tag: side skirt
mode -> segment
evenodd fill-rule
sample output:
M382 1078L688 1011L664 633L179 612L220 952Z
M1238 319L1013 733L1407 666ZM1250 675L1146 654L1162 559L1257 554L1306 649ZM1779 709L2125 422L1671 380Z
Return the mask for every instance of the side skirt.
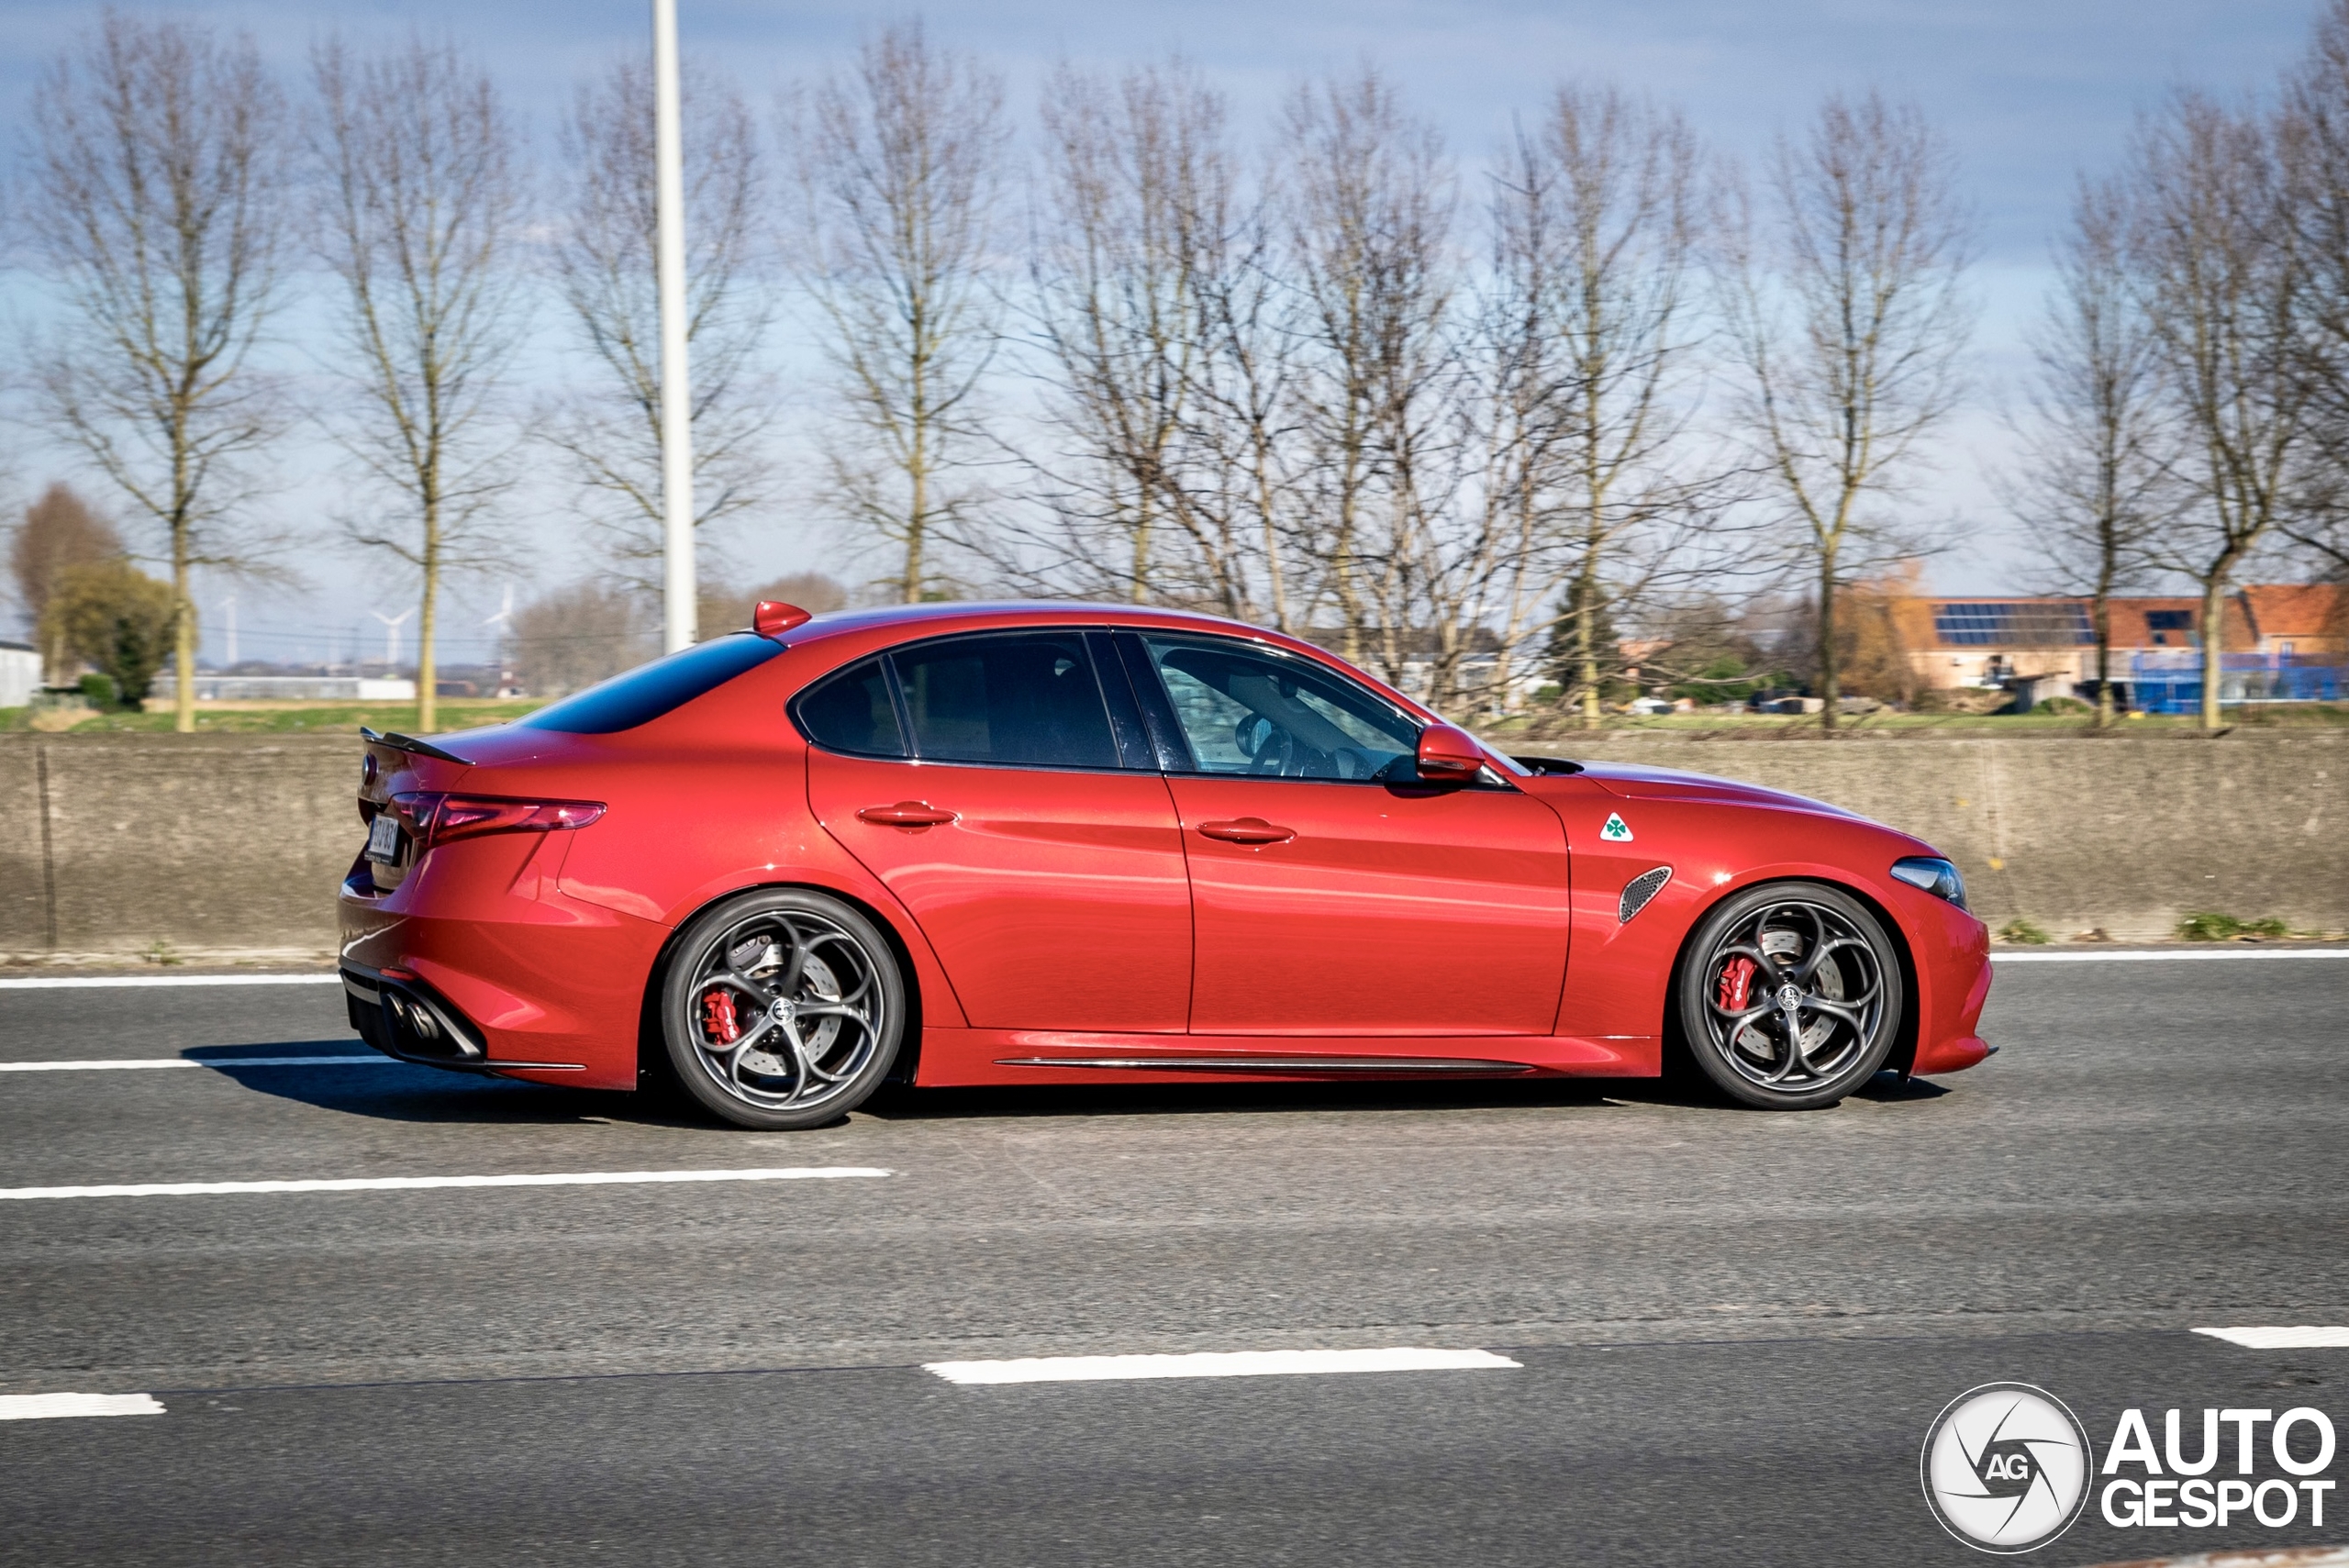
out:
M1208 1082L1239 1076L1303 1080L1375 1077L1475 1078L1559 1076L1650 1077L1660 1070L1660 1043L1654 1036L1590 1038L1564 1036L1335 1037L1086 1033L1075 1031L926 1028L916 1081L921 1086L1101 1082Z

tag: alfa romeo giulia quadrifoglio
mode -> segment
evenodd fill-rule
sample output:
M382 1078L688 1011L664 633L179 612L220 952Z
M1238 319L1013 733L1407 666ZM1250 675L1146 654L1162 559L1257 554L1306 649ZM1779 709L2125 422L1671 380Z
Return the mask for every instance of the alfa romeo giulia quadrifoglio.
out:
M1696 774L1503 753L1305 640L1202 615L1094 605L922 605L822 617L765 603L752 629L714 637L499 727L424 740L368 732L358 804L366 839L340 893L341 973L355 1029L398 1059L542 1083L625 1090L666 1075L715 1115L751 1129L796 1129L837 1119L883 1084L1160 1084L1231 1079L1651 1077L1681 1063L1747 1106L1795 1109L1831 1104L1882 1071L1942 1074L1980 1062L1988 943L1953 864L1924 841L1812 800Z

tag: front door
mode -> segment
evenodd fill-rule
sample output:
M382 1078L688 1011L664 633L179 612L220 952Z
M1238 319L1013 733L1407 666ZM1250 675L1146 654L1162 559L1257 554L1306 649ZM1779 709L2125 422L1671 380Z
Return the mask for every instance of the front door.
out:
M1421 784L1415 770L1417 723L1372 691L1305 659L1234 639L1146 634L1124 640L1145 703L1181 737L1169 781L1183 829L1193 894L1195 957L1190 1025L1194 1033L1364 1036L1544 1035L1553 1030L1564 984L1570 917L1567 848L1561 821L1548 806L1491 777L1468 785Z
M912 645L834 675L794 706L810 740L808 787L816 818L903 902L931 944L974 1028L1178 1033L1185 1028L1191 975L1190 906L1180 836L1166 784L1142 753L1129 758L1112 729L1085 634L1042 630L946 639Z

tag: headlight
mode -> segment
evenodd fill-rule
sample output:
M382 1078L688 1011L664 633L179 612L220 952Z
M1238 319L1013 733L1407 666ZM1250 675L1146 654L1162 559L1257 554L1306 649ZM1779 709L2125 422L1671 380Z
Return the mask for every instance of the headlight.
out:
M1889 870L1894 877L1942 898L1963 909L1968 907L1963 880L1956 867L1947 860L1932 857L1911 857L1897 861Z

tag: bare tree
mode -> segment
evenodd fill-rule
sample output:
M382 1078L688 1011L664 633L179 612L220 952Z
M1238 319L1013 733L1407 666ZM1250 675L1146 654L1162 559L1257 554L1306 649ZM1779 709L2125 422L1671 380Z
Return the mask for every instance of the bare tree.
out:
M658 652L658 633L646 616L643 598L623 584L582 581L540 595L515 612L511 630L511 656L524 689L540 697L561 696L594 684L649 659Z
M1053 417L1074 449L1070 463L1052 465L1043 476L1053 511L1069 531L1066 564L1131 602L1203 602L1237 617L1248 605L1247 550L1193 450L1199 416L1195 398L1212 352L1209 285L1225 261L1235 174L1225 144L1225 103L1180 61L1130 72L1114 83L1063 65L1042 98L1045 170L1036 260L1037 329L1054 375Z
M1555 481L1571 570L1573 671L1585 728L1598 728L1600 664L1597 609L1637 567L1617 557L1636 535L1675 532L1669 521L1706 512L1720 476L1684 450L1698 335L1691 318L1691 269L1705 212L1699 156L1693 135L1680 117L1639 104L1615 89L1562 87L1555 95L1535 158L1554 190L1556 258L1545 267L1560 419L1554 435Z
M197 618L189 586L194 569L248 565L263 542L235 514L250 494L249 461L282 426L271 384L251 369L252 351L275 300L284 236L284 99L248 38L225 46L199 26L108 14L76 52L53 64L34 93L35 173L23 227L61 292L64 320L36 372L49 414L153 526L171 570L176 730L193 731Z
M2132 170L2138 221L2132 257L2169 397L2187 433L2187 456L2176 468L2192 491L2193 504L2180 507L2162 543L2164 563L2192 577L2203 592L2201 723L2210 729L2220 724L2225 597L2236 570L2288 510L2306 446L2309 384L2297 340L2307 289L2300 247L2284 217L2285 163L2295 131L2194 94L2180 94L2141 134Z
M972 512L971 467L985 447L976 395L996 346L1001 304L990 274L1006 131L1000 80L969 57L931 45L918 21L891 27L861 49L853 70L827 79L790 115L786 139L802 183L804 234L788 250L815 305L842 402L839 433L829 451L832 503L855 528L896 544L900 553L890 586L906 602L919 601L940 578L939 551Z
M1352 78L1300 86L1286 106L1282 157L1288 187L1287 260L1295 270L1308 340L1297 386L1315 485L1311 550L1338 613L1341 651L1353 662L1374 654L1390 681L1399 682L1415 610L1438 576L1429 520L1449 499L1443 462L1453 370L1450 319L1456 285L1449 253L1455 204L1452 167L1436 129L1408 114L1392 83L1367 66Z
M2316 461L2306 467L2295 506L2278 517L2277 527L2312 556L2318 568L2338 581L2349 581L2349 0L2336 0L2319 18L2310 50L2285 82L2285 109L2292 150L2288 212L2306 275L2300 300L2298 357L2306 384L2308 435Z
M493 417L502 378L522 337L514 252L526 206L514 133L490 78L449 46L416 39L375 58L355 58L338 41L320 46L313 61L320 111L313 139L324 195L318 228L322 257L342 286L339 313L349 381L363 411L329 428L373 478L400 498L397 515L352 523L356 541L406 563L418 575L418 725L429 733L437 723L436 642L440 591L447 573L498 559L489 507L508 483L508 439Z
M1192 280L1202 347L1190 360L1192 373L1185 401L1186 506L1198 519L1202 552L1244 564L1214 569L1212 578L1228 595L1225 611L1245 620L1265 613L1279 630L1297 632L1310 613L1313 584L1300 555L1308 539L1309 465L1299 437L1307 419L1302 396L1305 301L1281 277L1281 183L1269 171L1250 200L1241 198L1237 178L1219 195L1203 189L1197 231L1205 239Z
M1919 110L1870 95L1855 102L1831 95L1803 141L1780 140L1765 179L1766 234L1759 248L1744 238L1734 248L1729 305L1737 347L1750 378L1747 422L1814 589L1823 728L1832 731L1838 719L1836 595L1856 576L1901 550L1891 509L1929 435L1944 420L1959 395L1957 362L1971 326L1961 278L1970 252L1971 224L1955 194L1954 158Z
M39 639L47 684L64 684L70 673L63 624L48 617L48 607L69 569L121 559L127 553L117 530L66 484L51 484L37 502L28 507L10 541L10 563L27 627Z
M2062 588L2087 595L2096 650L2097 725L2102 728L2113 721L2110 599L2142 583L2154 568L2155 540L2176 504L2169 469L2174 425L2164 416L2154 339L2136 294L2128 255L2130 217L2123 190L2114 183L2083 183L2075 198L2071 228L2056 249L2056 283L2032 345L2032 365L2017 428L2022 468L2007 487L2009 506L2045 558Z
M656 230L652 83L648 63L629 59L578 89L561 139L566 188L553 248L555 273L577 343L596 368L596 383L559 398L544 422L545 439L563 454L620 571L647 593L658 587L663 548L661 467L659 330L653 254ZM761 286L766 180L754 118L731 82L692 64L681 73L686 154L687 336L693 370L691 419L696 530L765 501L773 476L761 445L774 413L770 388L755 359L772 320L771 292Z

